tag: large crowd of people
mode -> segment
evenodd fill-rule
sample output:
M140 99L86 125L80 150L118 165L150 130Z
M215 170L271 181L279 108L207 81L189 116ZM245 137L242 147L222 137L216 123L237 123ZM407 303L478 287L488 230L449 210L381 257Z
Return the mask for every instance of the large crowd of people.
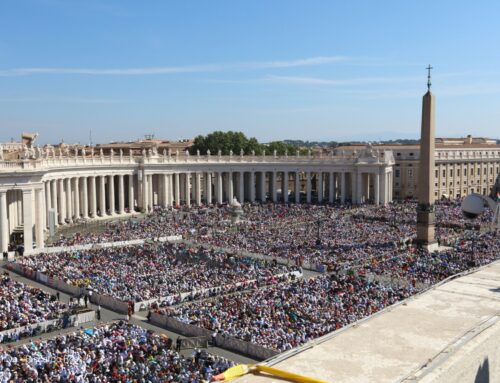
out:
M24 257L17 262L25 267L46 274L50 277L59 279L69 284L86 288L100 294L107 295L122 301L142 302L151 299L161 299L170 304L179 302L181 293L191 293L195 296L199 296L201 290L208 290L208 294L219 293L275 282L283 274L288 274L299 269L294 266L287 266L246 257L239 257L216 250L171 243L147 244L140 245L73 251Z
M196 352L190 357L185 357L172 349L170 339L139 327L123 322L88 329L46 340L33 342L17 347L0 350L0 383L21 382L65 382L88 383L136 382L162 383L166 382L189 383L211 382L212 377L232 366L233 363L224 358L203 352Z
M481 225L492 219L489 211L472 223L463 218L458 202L440 202L436 204L436 232L439 243L447 248L435 253L412 246L416 236L416 202L409 201L385 206L350 206L266 204L244 204L240 224L231 225L231 208L226 206L196 207L180 210L158 208L145 217L109 223L100 234L82 233L59 240L56 244L62 246L91 243L144 239L144 244L68 251L24 257L17 261L24 266L64 281L122 301L140 302L155 298L161 299L152 308L158 312L183 322L279 351L291 349L379 311L453 275L500 259L500 236L494 231L480 231ZM135 352L127 353L132 362L126 363L122 354L106 368L98 382L103 382L118 371L125 376L145 376L149 373L159 373L158 365L138 363ZM295 278L290 274L303 266L329 273L309 278ZM177 375L180 383L207 377L189 366L186 373ZM156 238L179 234L187 241L182 243L159 243ZM96 356L97 360L114 360L113 351L106 350ZM143 331L121 324L118 331L135 333ZM110 344L106 331L98 329L94 332L105 336L101 342L105 345ZM71 343L85 342L86 336L80 333ZM85 349L84 360L93 360L92 350ZM89 376L89 361L86 368L80 368L80 376ZM247 252L264 255L266 260L258 260ZM25 365L21 370L25 373L34 370ZM211 366L210 373L218 369Z
M56 296L49 294L38 288L26 285L19 281L13 280L7 272L0 275L0 331L7 330L24 326L32 325L49 320L59 318L70 309L68 305L58 300Z
M382 285L375 281L368 282L366 278L348 275L342 276L331 275L299 280L253 291L224 296L208 301L193 302L176 307L164 309L164 313L186 323L195 325L272 349L282 351L290 349L333 331L355 321L370 315L409 296L413 292L411 287L395 289Z
M104 232L99 234L77 234L70 238L62 238L56 243L66 245L134 239L148 239L171 235L180 235L194 242L209 244L235 251L245 251L293 261L297 264L315 265L337 261L336 257L329 257L330 253L347 252L352 249L367 248L383 248L412 242L416 235L416 202L404 202L381 206L364 205L354 207L349 205L341 206L318 205L248 204L243 205L243 217L236 229L230 225L230 207L225 206L213 207L194 207L186 211L157 209L142 220L134 219L110 223ZM477 228L480 224L492 220L490 211L475 220L474 224L462 217L459 202L438 202L436 206L436 235L441 244L452 244L467 230ZM318 234L323 247L318 247Z

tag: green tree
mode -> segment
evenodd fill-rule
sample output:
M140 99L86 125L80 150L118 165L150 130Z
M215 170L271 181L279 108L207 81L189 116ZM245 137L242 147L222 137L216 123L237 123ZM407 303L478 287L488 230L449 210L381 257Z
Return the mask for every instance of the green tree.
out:
M190 149L190 154L196 154L198 149L202 155L205 155L209 149L212 155L216 155L220 149L222 155L228 155L232 151L234 155L239 155L241 150L243 150L245 154L250 154L253 149L257 154L261 152L261 144L254 138L249 139L241 132L227 131L229 132L216 131L204 136L199 135L195 139L193 145Z
M190 154L196 154L198 149L203 156L209 149L212 155L217 155L219 149L223 155L228 155L232 149L233 155L239 155L242 149L245 155L251 155L253 151L257 155L261 155L265 149L267 155L272 155L275 149L279 156L283 156L287 151L289 156L296 155L297 146L291 143L280 141L274 141L265 145L258 142L256 138L248 138L241 132L227 131L229 132L215 131L205 136L200 135L194 138L194 142L190 149ZM308 152L301 150L301 154Z

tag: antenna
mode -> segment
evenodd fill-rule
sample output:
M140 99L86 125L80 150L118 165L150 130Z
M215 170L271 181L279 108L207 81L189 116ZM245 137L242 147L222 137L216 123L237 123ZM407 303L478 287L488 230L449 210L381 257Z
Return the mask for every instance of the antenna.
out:
M89 145L92 146L92 131L90 128L89 135Z

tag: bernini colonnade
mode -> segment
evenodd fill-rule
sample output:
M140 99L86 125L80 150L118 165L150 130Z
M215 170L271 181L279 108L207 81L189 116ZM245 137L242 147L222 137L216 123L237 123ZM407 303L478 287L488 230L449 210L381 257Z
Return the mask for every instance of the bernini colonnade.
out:
M149 212L155 204L167 207L228 203L235 197L240 201L306 202L327 203L341 202L386 204L392 200L392 167L394 160L391 151L375 152L371 148L359 154L312 156L291 156L217 155L159 154L150 151L139 156L118 154L98 155L77 151L73 154L58 155L42 152L24 160L0 161L0 251L7 251L11 235L15 230L23 232L25 252L30 253L35 243L38 248L44 248L44 237L49 224L49 210L54 212L55 226L70 224L78 220L99 219L122 215L135 211Z

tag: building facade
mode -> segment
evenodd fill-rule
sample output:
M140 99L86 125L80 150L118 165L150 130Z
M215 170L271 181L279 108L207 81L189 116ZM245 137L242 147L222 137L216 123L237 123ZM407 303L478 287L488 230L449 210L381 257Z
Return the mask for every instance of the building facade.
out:
M121 149L116 153L112 148L107 155L101 150L75 148L71 150L37 149L23 151L24 158L15 160L0 160L0 251L6 252L14 234L21 232L25 250L28 254L35 247L44 248L44 240L51 216L55 218L55 226L67 225L79 220L100 219L127 214L134 211L150 211L154 205L171 206L186 206L230 202L234 197L241 201L307 202L330 203L351 201L355 203L370 201L376 204L386 204L392 200L393 171L394 159L391 151L374 151L370 148L351 155L287 156L223 155L190 155L186 152L181 154L165 150L160 154L156 149L144 149L139 156L132 150L127 154Z
M490 194L500 173L500 147L495 140L480 138L474 138L469 136L465 138L436 138L434 181L436 199L445 198L455 199L460 198L471 193ZM374 148L378 150L391 150L395 160L393 186L393 199L399 200L416 198L418 194L418 177L420 154L420 146L416 145L375 145ZM336 153L352 153L364 149L364 145L343 146L336 149Z

